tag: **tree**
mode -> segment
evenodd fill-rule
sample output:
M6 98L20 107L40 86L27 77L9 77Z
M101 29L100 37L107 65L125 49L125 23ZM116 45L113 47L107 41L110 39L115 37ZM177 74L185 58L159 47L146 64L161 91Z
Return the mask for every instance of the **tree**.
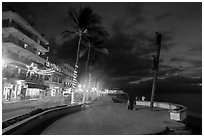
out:
M99 52L104 54L108 54L109 53L107 49L106 48L98 47L96 46L102 44L107 38L109 35L104 29L103 27L99 26L95 26L94 28L93 26L91 30L90 28L89 35L87 35L86 40L86 45L85 49L84 49L81 51L79 56L82 57L84 55L88 52L87 57L85 72L85 81L88 79L88 76L89 72L88 74L89 63L91 51L91 49L94 51ZM83 99L85 102L85 96L86 96L85 94ZM85 82L86 84L87 85L88 85L87 82ZM88 87L87 88L88 90Z
M77 72L80 47L81 41L86 38L89 34L94 33L93 29L97 27L96 26L101 24L101 17L98 15L94 13L92 9L88 7L82 8L80 7L78 11L74 10L68 10L69 19L71 19L71 26L73 30L65 30L63 33L63 37L70 37L68 36L78 37L79 40L78 41L77 52L75 66L75 72ZM75 89L74 85L72 91L72 103L73 101L73 89Z
M153 69L154 71L154 76L152 90L151 99L150 106L152 110L153 108L153 104L156 88L157 82L157 78L159 66L160 49L161 47L161 40L162 36L161 33L156 32L156 36L157 40L156 42L157 46L157 50L156 57L154 54L153 57L154 65L153 63L154 67Z

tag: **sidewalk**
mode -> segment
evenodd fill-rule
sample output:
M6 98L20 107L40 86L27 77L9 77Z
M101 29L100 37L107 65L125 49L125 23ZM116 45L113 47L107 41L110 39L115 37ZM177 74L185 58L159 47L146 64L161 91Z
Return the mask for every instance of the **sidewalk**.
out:
M62 98L64 98L61 96L57 96L59 97L50 97L35 99L20 101L16 102L2 103L2 121L3 121L10 118L23 114L29 112L36 107L49 107L59 105L61 105Z
M137 106L138 110L127 110L126 104L118 103L113 103L113 102L110 96L104 96L98 100L93 102L84 110L74 114L68 115L56 121L44 130L41 134L44 135L133 135L154 134L165 131L166 127L182 129L186 126L182 123L177 122L169 119L169 111L164 109L160 109L153 111L150 110L150 108L142 106Z

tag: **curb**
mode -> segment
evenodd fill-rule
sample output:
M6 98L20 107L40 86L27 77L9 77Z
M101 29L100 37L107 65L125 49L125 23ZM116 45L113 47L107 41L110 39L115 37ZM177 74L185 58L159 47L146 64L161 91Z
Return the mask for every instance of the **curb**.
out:
M81 110L81 104L77 105L72 105L59 108L56 108L44 111L40 113L23 120L12 125L3 129L2 130L2 135L21 135L26 134L45 123L50 120L54 119L55 117L59 118L65 115L73 113Z

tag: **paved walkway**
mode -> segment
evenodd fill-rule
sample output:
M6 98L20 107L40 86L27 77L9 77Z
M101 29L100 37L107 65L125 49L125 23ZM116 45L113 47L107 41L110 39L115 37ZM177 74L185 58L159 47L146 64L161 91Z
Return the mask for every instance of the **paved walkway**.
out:
M141 106L137 106L138 110L127 110L126 104L117 103L113 103L113 102L110 96L105 96L94 102L88 107L84 110L64 117L51 124L48 128L44 130L41 134L46 135L134 135L149 134L153 134L164 131L168 127L182 127L185 125L183 124L169 119L169 114L168 110L159 109L156 111L151 111L149 108Z

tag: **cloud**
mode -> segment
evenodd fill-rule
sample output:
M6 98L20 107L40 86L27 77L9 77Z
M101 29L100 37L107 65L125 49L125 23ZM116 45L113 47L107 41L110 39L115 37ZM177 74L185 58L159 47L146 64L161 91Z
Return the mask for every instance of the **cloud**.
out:
M126 7L127 15L128 16L132 18L133 18L132 24L134 23L136 24L141 23L146 21L143 15L143 11L144 3L138 2L136 3L125 3Z
M162 14L155 17L155 20L158 21L158 22L163 20L171 16L172 14L168 12L166 12Z
M178 94L185 93L183 94L191 93L198 94L202 93L202 86L199 85L202 83L202 78L200 77L188 77L180 75L173 75L175 76L171 76L164 78L166 79L158 78L157 83L157 88L155 96L157 98L158 95L161 94L169 93L174 94L174 93ZM150 100L151 94L153 81L151 77L147 77L139 81L131 81L132 84L130 84L123 88L125 91L134 96L146 96L148 100L149 98Z
M149 53L144 49L146 48L142 48L142 42L140 46L138 42L142 40L140 39L146 39L146 37L144 36L139 37L135 39L132 36L123 34L116 34L116 35L107 41L105 45L109 50L111 55L107 56L107 69L110 75L117 76L124 76L130 74L132 75L132 73L129 73L133 70L141 70L143 71L145 69L151 68L151 60L145 57L142 57L140 56ZM137 50L134 49L136 48Z
M141 82L148 81L154 79L151 77L145 77L147 78L142 78L142 79L135 81L130 81L129 84L139 84Z
M186 57L182 56L184 57L174 57L169 60L171 62L186 62L192 65L192 67L201 67L202 65L202 60L198 59L194 59Z
M134 33L126 33L126 25L124 21L125 20L118 20L114 22L113 21L112 28L113 32L114 32L110 39L107 40L104 46L105 47L110 51L110 55L106 58L107 65L106 63L106 71L109 77L113 77L117 78L112 80L118 81L119 85L124 85L125 82L127 85L130 80L131 79L122 79L127 77L128 76L136 76L131 78L132 81L137 81L144 78L144 77L148 77L152 76L152 71L151 71L153 63L152 55L155 54L157 46L155 36L152 36L145 31L143 30L139 30ZM162 38L162 49L167 49L174 45L172 42L171 32L166 31L162 33L163 37Z

